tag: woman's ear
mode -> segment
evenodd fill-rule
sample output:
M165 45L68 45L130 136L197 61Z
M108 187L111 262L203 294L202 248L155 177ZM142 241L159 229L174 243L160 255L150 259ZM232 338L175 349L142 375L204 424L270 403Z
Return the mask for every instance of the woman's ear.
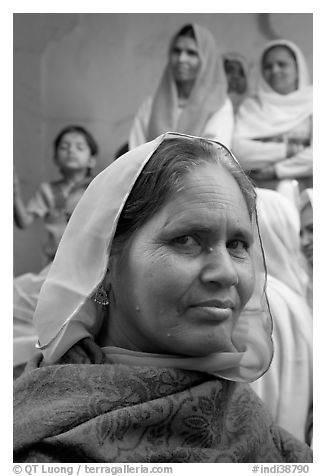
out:
M92 155L89 160L88 166L90 169L94 168L94 167L96 164L96 157Z
M109 294L111 287L111 278L110 269L108 268L105 276L102 282L102 285L105 291Z

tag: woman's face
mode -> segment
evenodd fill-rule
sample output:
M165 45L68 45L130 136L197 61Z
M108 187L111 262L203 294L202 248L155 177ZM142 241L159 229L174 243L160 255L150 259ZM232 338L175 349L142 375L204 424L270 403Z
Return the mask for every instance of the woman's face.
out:
M253 292L254 280L253 264L249 251L253 241L248 210L239 187L234 179L225 169L213 164L209 164L188 173L184 179L183 186L142 228L137 231L120 259L112 260L110 269L112 302L110 307L111 335L111 345L146 352L200 356L223 351L228 352L234 350L231 336L233 328L244 306Z
M174 78L177 83L192 82L196 80L197 75L200 65L200 61L197 43L194 39L184 36L180 36L175 41L171 49L169 59Z
M246 79L245 73L240 61L234 60L226 60L224 64L225 64L225 72L227 77L228 87L228 92L235 92L239 94L245 93L247 88Z
M290 53L287 48L280 46L271 49L265 56L263 64L263 76L266 81L277 93L285 95L290 93L296 90L298 77L296 61Z
M313 211L311 206L307 205L301 213L301 228L300 232L301 246L302 250L308 261L311 266L313 266Z

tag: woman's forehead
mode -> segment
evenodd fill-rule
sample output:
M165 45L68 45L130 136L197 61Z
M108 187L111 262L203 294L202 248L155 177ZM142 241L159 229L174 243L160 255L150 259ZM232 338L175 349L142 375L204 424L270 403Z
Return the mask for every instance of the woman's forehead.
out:
M86 140L83 134L79 132L76 131L76 132L71 131L64 134L61 139L61 142L66 141L81 141L86 142Z
M244 217L249 219L249 215L246 201L238 184L229 171L217 164L211 164L209 163L195 169L190 170L183 178L178 188L166 203L171 211L171 215L181 214L185 213L189 214L202 211L213 211L217 212L220 210L232 211L232 213L239 213L240 218Z
M267 50L266 51L263 56L263 58L264 62L271 59L276 57L289 58L294 62L296 62L295 57L295 53L286 46L279 44L281 45L276 45Z
M197 50L198 48L198 46L196 40L188 36L179 36L174 40L173 45L173 47L185 48L189 48Z
M302 210L300 216L301 214L301 223L304 224L308 224L313 222L313 210L311 204L307 204Z

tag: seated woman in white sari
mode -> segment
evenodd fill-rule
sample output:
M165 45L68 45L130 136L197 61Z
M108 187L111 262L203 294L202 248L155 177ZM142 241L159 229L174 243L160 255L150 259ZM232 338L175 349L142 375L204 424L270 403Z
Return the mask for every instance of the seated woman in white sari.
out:
M301 190L312 185L313 158L312 141L312 120L313 108L312 87L305 58L298 46L287 40L280 39L269 42L262 51L257 67L257 90L252 96L245 99L239 108L236 118L232 148L244 170L249 171L257 186L280 190L293 180L297 180Z
M40 294L34 318L43 356L35 358L15 382L14 439L15 461L24 462L262 462L311 462L311 450L287 432L276 426L260 400L247 383L259 378L267 369L272 358L271 319L265 295L266 276L263 255L258 233L254 188L228 149L218 142L174 133L167 133L130 151L115 161L93 180L72 215ZM92 360L100 363L87 362L88 341L98 346L99 354ZM77 357L67 365L64 357L74 349Z
M310 442L309 437L306 433L306 428L308 417L312 403L312 379L313 375L312 358L312 315L305 296L305 290L307 281L300 254L300 243L299 239L300 225L299 212L287 198L275 191L264 189L257 189L257 210L262 241L264 249L267 269L267 295L273 319L274 356L269 370L259 379L252 383L253 388L266 404L277 424L289 431L302 441Z
M141 105L137 113L132 126L129 139L129 150L154 138L163 133L171 130L218 140L229 146L232 138L234 120L232 104L227 95L227 82L223 66L222 59L213 36L207 29L196 24L190 24L184 26L175 34L170 43L168 54L168 61L156 92L153 97L147 98Z

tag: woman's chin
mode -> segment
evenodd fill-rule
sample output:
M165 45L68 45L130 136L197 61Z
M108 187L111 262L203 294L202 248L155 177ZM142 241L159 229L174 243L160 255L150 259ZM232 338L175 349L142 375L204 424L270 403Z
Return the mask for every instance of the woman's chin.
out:
M189 357L205 357L212 354L219 353L227 353L236 352L237 350L230 339L225 340L207 343L203 342L203 343L184 347L181 345L175 346L175 350L172 353L176 355L181 355Z

